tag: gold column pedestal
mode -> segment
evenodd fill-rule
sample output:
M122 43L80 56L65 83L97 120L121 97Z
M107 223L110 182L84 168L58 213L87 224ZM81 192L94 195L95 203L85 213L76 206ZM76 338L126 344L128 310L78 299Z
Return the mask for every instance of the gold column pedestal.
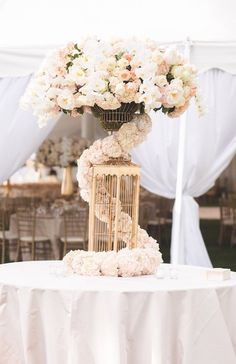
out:
M72 171L72 167L70 166L68 166L63 169L63 176L61 188L61 194L64 196L69 196L73 194L73 186Z

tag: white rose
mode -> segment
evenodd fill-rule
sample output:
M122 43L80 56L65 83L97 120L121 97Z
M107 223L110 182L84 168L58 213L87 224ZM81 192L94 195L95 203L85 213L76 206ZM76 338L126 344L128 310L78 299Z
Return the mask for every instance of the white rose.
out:
M73 66L69 68L69 72L66 77L69 81L71 81L75 82L75 83L80 85L84 85L86 81L85 72L81 68L76 65L73 65Z
M87 106L94 106L95 100L95 96L92 94L85 96L86 95L76 94L74 97L75 101L75 105L76 107Z
M46 95L49 99L53 99L55 98L60 94L61 90L55 87L50 87L47 92Z
M112 95L113 94L108 93L104 93L102 96L102 97L97 96L95 100L97 105L105 110L113 110L119 108L121 105L117 98Z
M146 80L143 82L144 83L140 85L139 92L144 94L146 98L147 97L154 98L156 101L156 99L160 99L162 97L162 93L160 91L158 86L155 86L154 82L151 80Z
M114 57L110 57L104 60L100 63L100 68L105 70L109 72L111 72L115 69L116 65L116 61Z
M121 94L125 93L125 86L123 82L121 82L117 84L115 88L115 93L119 95L123 95Z
M118 67L123 69L127 67L129 64L128 60L124 58L121 58L121 59L117 61L117 65Z
M183 70L183 66L173 66L171 70L172 75L177 78L181 78L181 77Z
M152 60L159 65L160 64L162 63L164 59L163 55L162 51L161 53L158 49L155 49L152 54Z
M185 100L183 92L183 89L181 90L177 88L171 88L166 92L165 99L167 104L171 106L177 106L175 107L181 106L185 104Z
M108 83L105 81L99 78L95 78L94 80L91 80L91 84L93 89L93 91L101 92L102 93L106 91L107 91L108 87Z
M168 82L165 75L160 75L156 77L156 81L155 82L157 86L162 87L163 87L168 84Z
M156 73L156 69L157 67L155 63L150 61L150 62L146 64L147 63L142 63L142 67L136 69L135 72L137 76L138 77L144 80L148 80L154 77Z
M183 57L176 48L177 47L170 47L166 49L164 55L164 60L170 65L178 65L183 63Z
M179 89L182 89L183 85L183 81L179 78L174 79L172 80L170 85L172 86L170 87L175 87Z
M71 110L74 108L75 104L74 96L73 93L68 90L61 90L61 91L57 98L57 102L58 104L62 109Z

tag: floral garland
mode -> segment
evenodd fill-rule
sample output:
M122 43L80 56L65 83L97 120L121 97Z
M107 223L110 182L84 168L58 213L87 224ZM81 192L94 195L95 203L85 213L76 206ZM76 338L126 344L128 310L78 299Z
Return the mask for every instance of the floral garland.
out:
M117 252L87 252L79 250L69 252L63 259L69 271L82 275L100 275L123 276L135 276L154 273L158 266L162 261L162 257L157 243L153 238L148 235L146 231L138 227L137 242L137 248L132 249L124 248ZM89 203L92 172L92 166L95 164L102 164L112 158L128 157L129 150L142 142L151 129L151 118L146 114L138 115L137 113L131 122L122 125L118 132L102 140L98 140L88 149L84 151L78 162L78 172L77 176L80 188L81 197ZM131 218L127 213L120 211L118 224L118 231L120 231L119 226L126 226L125 236L123 233L122 238L126 244L130 242L131 236L131 229L132 223ZM106 223L109 213L106 209L99 209L95 211L97 217ZM101 198L109 198L105 189L101 186L100 190Z

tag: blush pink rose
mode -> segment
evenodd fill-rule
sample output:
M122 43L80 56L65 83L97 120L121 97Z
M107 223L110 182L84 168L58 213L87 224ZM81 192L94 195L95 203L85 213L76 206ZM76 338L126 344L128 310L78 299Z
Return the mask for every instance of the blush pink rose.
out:
M122 71L121 70L120 77L123 81L128 81L131 77L130 71L126 70Z
M136 85L134 83L130 82L126 84L125 87L125 91L128 93L134 93L137 89Z
M187 109L189 105L189 101L187 102L182 106L175 108L175 110L167 115L170 117L173 118L179 117L182 113L183 114L186 109Z
M190 93L190 97L192 97L196 95L197 91L197 87L195 85L192 89L191 87Z
M159 75L165 75L169 72L169 68L170 68L166 61L163 61L159 66L158 64L157 73Z
M130 62L132 59L132 55L131 55L127 53L125 55L124 53L124 58Z
M137 79L137 74L136 76L135 70L132 69L130 72L130 76L133 80Z

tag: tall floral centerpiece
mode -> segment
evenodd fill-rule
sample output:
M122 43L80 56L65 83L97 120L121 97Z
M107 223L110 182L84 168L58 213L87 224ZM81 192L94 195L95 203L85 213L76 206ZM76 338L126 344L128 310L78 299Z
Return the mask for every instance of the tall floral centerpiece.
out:
M98 118L105 129L112 133L102 140L98 140L88 149L84 151L78 162L78 181L82 198L89 203L93 216L101 224L109 225L108 234L122 242L126 247L116 251L71 251L64 258L67 268L73 272L88 275L131 276L154 273L162 259L157 242L135 223L123 200L126 189L121 194L122 177L125 182L128 172L120 173L116 167L133 167L130 162L129 151L143 141L151 129L151 120L148 114L151 110L160 111L171 117L178 117L186 110L192 97L196 99L199 112L202 113L196 82L197 71L193 65L189 64L175 48L161 48L155 41L138 39L104 41L90 37L79 43L72 43L54 52L48 57L31 82L22 101L23 105L31 105L41 126L61 111L74 117L85 112L91 112ZM112 166L107 175L105 171L105 166ZM103 173L97 174L98 166L102 167ZM116 176L110 183L109 176ZM135 244L129 242L135 237ZM135 181L133 190L137 191ZM110 248L114 249L111 242ZM137 204L137 200L131 199ZM89 246L93 246L92 240Z
M36 154L35 161L35 166L41 164L47 167L58 167L63 168L63 177L61 191L62 195L72 195L73 191L72 167L76 165L76 161L81 155L84 150L89 146L89 142L85 139L80 139L65 137L60 138L47 139L39 148Z

